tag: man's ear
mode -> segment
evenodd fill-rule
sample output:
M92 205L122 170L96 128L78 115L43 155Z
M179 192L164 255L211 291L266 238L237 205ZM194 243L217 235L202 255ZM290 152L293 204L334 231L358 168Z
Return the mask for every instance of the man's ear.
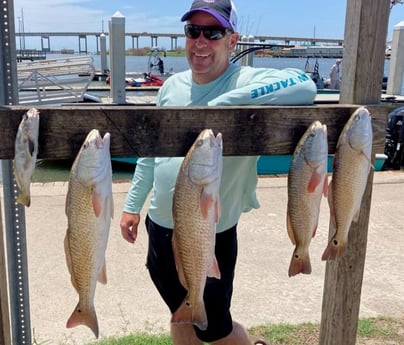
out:
M238 33L235 33L231 34L229 42L229 49L232 51L235 47L237 43L239 38L239 34Z

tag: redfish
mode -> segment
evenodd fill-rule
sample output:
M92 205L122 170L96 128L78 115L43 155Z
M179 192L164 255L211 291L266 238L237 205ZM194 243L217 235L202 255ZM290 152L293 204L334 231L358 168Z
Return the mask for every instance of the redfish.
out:
M334 260L342 254L346 246L349 231L352 221L357 221L359 216L362 198L366 187L368 175L371 168L372 136L372 129L371 116L368 110L364 107L359 107L352 115L344 127L339 137L333 162L333 169L332 178L329 187L328 201L330 209L330 233L332 237L322 256L322 260Z
M172 316L172 323L193 323L202 330L206 329L208 324L203 297L207 276L215 277L220 280L220 273L214 252L216 231L216 225L220 216L220 205L219 192L222 170L222 137L220 133L215 137L211 129L205 129L199 135L185 157L179 171L176 182L173 200L173 207L174 227L172 243L179 279L188 292L182 304Z
M104 284L107 282L105 262L105 253L107 245L111 219L113 215L112 182L112 174L110 152L110 134L106 133L103 139L98 130L93 129L87 136L72 166L70 174L66 202L66 213L68 221L68 226L65 238L65 251L67 264L71 277L71 282L79 296L79 301L65 327L70 328L80 325L87 325L98 339L99 329L94 304L94 298L97 280Z
M29 207L31 203L30 188L31 181L35 168L37 159L38 149L39 123L39 111L34 108L30 108L23 116L18 129L15 142L15 153L13 163L14 176L19 189L19 193L16 201L21 204Z
M294 152L288 176L288 194L287 217L287 224L288 234L295 247L291 260L288 275L293 276L299 273L310 274L312 269L309 254L309 247L312 239L315 235L318 223L322 194L327 195L327 164L328 154L327 131L326 125L322 125L319 121L315 121L308 128L300 140Z

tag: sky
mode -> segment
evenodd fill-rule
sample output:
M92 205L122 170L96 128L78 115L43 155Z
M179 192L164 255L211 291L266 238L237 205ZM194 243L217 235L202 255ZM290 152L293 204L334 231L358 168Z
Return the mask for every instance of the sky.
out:
M183 33L183 25L179 19L190 7L192 0L75 0L14 0L14 12L16 32L97 32L108 31L108 23L112 16L118 11L125 17L125 31L130 33L135 32L166 33ZM250 35L310 37L343 39L344 35L346 0L234 0L238 12L239 28L239 33ZM397 4L391 9L387 38L391 39L394 25L404 20L404 4ZM71 43L65 38L63 42L58 42L59 48L74 48L67 46L77 44L77 38ZM150 39L144 39L139 46L150 46ZM169 41L165 42L160 39L159 46L170 46ZM32 43L37 46L37 41Z

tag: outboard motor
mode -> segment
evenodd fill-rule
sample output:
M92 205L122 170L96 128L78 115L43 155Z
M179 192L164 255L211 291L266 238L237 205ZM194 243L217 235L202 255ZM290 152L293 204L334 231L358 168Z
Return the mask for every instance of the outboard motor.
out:
M400 107L389 113L388 117L388 121L386 131L385 145L384 149L384 153L387 157L381 169L382 170L395 170L404 169L404 128L403 124L404 116L404 107Z

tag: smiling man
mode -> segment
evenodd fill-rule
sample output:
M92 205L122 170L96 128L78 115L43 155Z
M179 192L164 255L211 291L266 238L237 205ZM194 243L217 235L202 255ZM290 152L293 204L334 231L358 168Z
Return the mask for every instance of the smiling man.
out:
M312 80L299 69L287 69L281 70L243 66L231 64L229 58L238 41L237 24L237 13L232 0L195 0L190 9L182 17L186 39L185 51L191 69L174 75L167 79L159 91L157 98L157 106L192 106L245 105L261 104L284 105L312 104L316 93L316 87ZM220 272L220 279L207 277L204 293L204 300L208 323L207 329L202 330L190 323L171 323L171 336L175 345L200 345L204 342L217 345L249 345L253 343L244 327L233 320L230 311L234 275L237 256L237 224L242 213L260 207L256 195L257 173L257 156L235 156L223 158L223 170L220 189L221 215L216 228L216 239L215 252ZM173 230L172 201L177 175L183 158L178 157L144 158L138 160L132 183L127 196L120 223L122 235L130 244L136 241L141 210L149 193L153 188L146 224L149 240L147 266L152 280L173 315L175 314L187 295L187 290L181 285L175 265L171 241ZM264 341L256 341L254 344L266 344Z

